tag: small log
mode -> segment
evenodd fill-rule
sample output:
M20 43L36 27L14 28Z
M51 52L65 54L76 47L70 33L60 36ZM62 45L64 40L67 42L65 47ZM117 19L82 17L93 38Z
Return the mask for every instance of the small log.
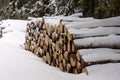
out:
M64 47L64 51L67 51L67 44L64 44L63 47Z
M82 69L82 67L81 63L77 61L76 67L75 67L78 73L81 73Z
M62 33L64 32L64 25L62 23L62 19L59 24L59 32Z
M59 66L60 70L63 71L64 71L64 68L62 63L60 61Z
M72 42L70 42L72 41L68 42L67 46L67 50L68 52L72 52Z
M51 37L52 37L53 42L57 42L55 41L58 40L58 34L54 32L53 32Z
M65 35L63 40L66 45L68 41L67 36L66 37Z
M38 51L37 52L39 57L43 57L43 50L39 47L38 46Z
M65 60L63 57L62 62L64 69L64 71L67 71L67 63L66 58Z
M56 64L56 60L54 59L52 59L51 66L54 66L55 68Z
M62 61L63 66L66 67L67 66L67 62L66 59L63 58Z
M55 52L56 51L55 48L55 44L54 43L50 43L52 44L52 51Z
M59 67L59 61L60 60L56 59L56 66Z
M72 68L71 64L67 63L67 72L70 73L72 72Z
M46 59L49 65L50 63L51 65L51 57L48 51L46 54Z
M60 50L60 45L58 41L56 41L55 47L57 52L58 51Z
M88 76L88 72L86 68L84 68L86 67L82 68L82 73L86 73Z
M70 60L69 61L70 57L70 52L69 54L66 50L66 52L64 52L64 57L68 63Z
M58 57L59 62L62 62L63 59L63 55L61 54L59 54Z
M42 58L45 63L47 63L46 56L43 56Z
M77 59L75 54L70 54L70 62L72 67L75 67L77 63Z
M61 36L59 39L59 44L62 45L64 44L63 38Z
M71 73L78 74L78 72L76 68L73 68L73 72Z
M49 42L49 38L46 34L45 39L45 43L48 47Z
M77 51L76 55L77 61L81 61L81 56L79 51Z

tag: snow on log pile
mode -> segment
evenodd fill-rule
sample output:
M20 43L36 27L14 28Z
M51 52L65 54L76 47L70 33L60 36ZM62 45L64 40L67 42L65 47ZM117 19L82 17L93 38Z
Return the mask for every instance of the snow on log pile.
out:
M44 62L48 63L49 65L57 67L61 70L65 72L74 73L76 74L84 72L87 74L88 74L86 67L87 66L93 65L96 64L101 64L113 62L113 63L120 62L120 17L114 17L116 18L112 18L100 20L95 20L93 19L92 21L88 20L87 21L83 19L82 21L78 19L75 21L71 19L67 18L65 18L62 20L55 18L46 18L42 19L39 21L32 21L27 24L25 40L25 43L26 49L43 58Z

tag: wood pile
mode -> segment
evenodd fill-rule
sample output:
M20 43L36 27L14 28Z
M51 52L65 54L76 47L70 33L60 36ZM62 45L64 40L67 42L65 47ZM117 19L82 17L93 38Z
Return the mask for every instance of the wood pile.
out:
M99 64L113 62L120 62L120 58L116 60L116 59L114 60L113 58L103 59L91 61L86 61L84 56L83 55L87 53L88 54L92 54L88 52L85 53L84 51L82 55L81 52L83 49L90 50L88 49L92 48L94 53L94 49L100 48L101 52L103 50L102 48L110 48L114 50L115 49L120 49L120 27L116 25L115 26L109 25L110 26L104 25L103 26L103 27L98 26L98 25L93 28L94 27L87 27L83 28L83 26L71 27L64 25L61 19L58 25L51 25L45 20L43 19L40 21L31 22L27 24L25 40L25 44L26 50L28 50L32 52L40 57L42 57L43 61L52 66L58 67L61 70L65 72L78 74L79 73L86 72L84 73L88 74L86 67L87 66L95 64ZM104 50L101 55L104 55ZM100 53L95 53L98 54ZM107 55L109 55L108 53Z

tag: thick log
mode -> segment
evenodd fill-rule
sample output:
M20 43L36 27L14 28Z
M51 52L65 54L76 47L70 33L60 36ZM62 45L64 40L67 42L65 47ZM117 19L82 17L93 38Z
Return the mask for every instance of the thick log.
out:
M74 42L75 46L77 49L90 48L116 48L120 49L120 36L116 35L108 35L110 36L98 37L94 37L79 39L75 39Z
M81 29L76 29L72 28L68 29L67 38L68 36L68 41L70 41L76 39L84 38L89 37L93 37L106 36L112 34L120 35L120 27L99 27L92 29L87 28L83 29L85 28Z
M83 22L79 23L81 22L76 22L72 24L68 24L66 25L66 29L73 28L79 29L82 28L94 28L102 26L105 27L120 27L120 21L119 23L120 18L118 17L114 18L116 17L112 18L110 18L99 20L91 21L87 22Z
M81 57L81 63L83 67L85 67L91 65L99 64L112 63L119 63L120 61L120 53L119 55L120 51L119 49L115 49L103 48L97 48L95 49L82 49L78 50L78 52L77 53L81 55L82 59Z
M102 61L97 61L89 62L85 62L85 67L88 66L94 65L101 64L114 63L120 63L120 60L100 60Z

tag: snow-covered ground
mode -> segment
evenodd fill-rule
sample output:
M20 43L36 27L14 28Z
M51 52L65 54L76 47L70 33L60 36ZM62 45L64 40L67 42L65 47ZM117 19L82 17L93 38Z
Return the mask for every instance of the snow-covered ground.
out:
M2 26L3 26L7 27L3 30L3 34L4 33L2 38L0 38L0 80L119 80L120 78L120 63L112 63L100 65L95 65L87 67L89 75L84 74L86 73L76 74L72 74L60 71L58 68L50 66L42 61L42 59L40 58L28 51L26 51L20 46L24 44L25 30L27 22L28 21L20 20L4 20Z

